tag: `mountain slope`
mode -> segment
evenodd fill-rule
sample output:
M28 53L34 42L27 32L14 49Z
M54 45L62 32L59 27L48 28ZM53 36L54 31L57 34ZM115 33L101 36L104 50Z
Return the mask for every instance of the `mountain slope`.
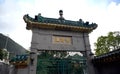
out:
M6 46L7 51L8 51L13 54L15 55L20 54L24 54L26 50L24 49L26 48L24 48L20 45L14 41L10 38L0 33L0 49L4 49ZM7 44L6 45L6 43L7 43Z

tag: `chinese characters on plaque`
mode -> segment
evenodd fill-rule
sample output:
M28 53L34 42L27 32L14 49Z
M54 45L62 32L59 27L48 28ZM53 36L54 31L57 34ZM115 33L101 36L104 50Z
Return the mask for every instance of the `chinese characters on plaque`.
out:
M72 37L64 36L53 36L52 39L53 44L66 44L71 45L72 43Z

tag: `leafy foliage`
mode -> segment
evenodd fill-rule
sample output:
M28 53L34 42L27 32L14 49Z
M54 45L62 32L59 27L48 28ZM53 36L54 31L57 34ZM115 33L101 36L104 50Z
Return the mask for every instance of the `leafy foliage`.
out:
M38 62L37 67L37 74L51 74L51 73L55 74L57 70L56 67L56 65L58 62L54 60L59 60L59 58L62 58L66 56L67 54L67 52L63 52L49 51L44 51L39 54L41 55L38 55L38 60L37 64Z
M96 50L95 48L95 53L97 56L102 54L107 53L116 49L120 48L120 32L109 32L107 36L101 36L98 38L96 43L95 44Z
M8 55L8 51L5 49L0 49L0 60L7 59Z
M62 74L81 74L79 73L83 74L83 68L85 68L81 65L79 60L83 60L84 59L79 59L83 57L79 55L70 56L66 57L68 53L66 52L60 51L62 52L58 51L60 52L56 51L43 51L45 52L40 52L42 53L38 55L37 66L37 74L59 74L57 73Z
M4 50L0 49L0 60L3 60L3 51Z

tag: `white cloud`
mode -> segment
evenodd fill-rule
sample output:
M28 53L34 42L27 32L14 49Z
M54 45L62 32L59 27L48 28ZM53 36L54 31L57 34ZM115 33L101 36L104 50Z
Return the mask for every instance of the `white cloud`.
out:
M1 10L0 15L0 32L4 34L9 34L9 38L10 37L15 41L26 48L30 47L31 34L30 33L32 32L28 33L30 32L25 29L26 26L23 20L23 16L25 13L23 12L27 9L21 8L21 7L18 2L14 2L14 0L7 0L3 3L5 4L0 5L1 8L0 9ZM23 11L21 10L24 9Z
M114 31L120 31L120 22L119 21L120 17L119 12L120 14L120 4L118 5L115 4L117 3L112 2L107 6L106 10L102 11L104 13L100 15L97 15L98 18L96 18L96 21L98 25L98 27L94 32L90 34L90 39L92 45L95 41L96 43L97 38L102 35L106 35L109 33L107 32ZM94 48L93 44L92 46L93 50Z

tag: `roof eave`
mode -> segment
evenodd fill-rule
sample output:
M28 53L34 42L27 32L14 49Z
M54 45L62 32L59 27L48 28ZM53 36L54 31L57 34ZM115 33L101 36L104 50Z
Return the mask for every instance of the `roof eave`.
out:
M36 22L28 18L28 15L24 15L23 20L24 18L24 20L27 24L26 29L31 30L29 29L36 28L49 29L62 30L67 30L81 32L85 32L89 33L95 29L96 29L97 26L89 28L87 27L82 27L76 26L66 25L60 24L48 23Z

